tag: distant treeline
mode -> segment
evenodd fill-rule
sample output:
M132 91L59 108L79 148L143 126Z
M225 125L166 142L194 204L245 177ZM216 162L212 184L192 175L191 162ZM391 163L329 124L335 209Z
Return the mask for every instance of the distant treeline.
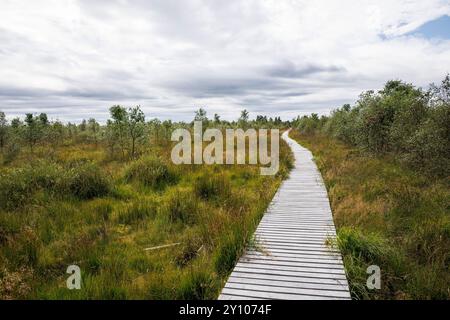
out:
M24 119L17 117L8 122L4 112L0 112L0 152L3 156L3 162L8 163L14 160L25 147L32 154L37 147L43 146L55 149L64 144L91 143L103 146L109 150L112 157L121 157L122 159L135 158L142 152L144 146L151 144L163 145L169 143L172 131L180 127L190 127L193 123L165 121L155 118L147 122L143 112L139 106L131 108L115 105L110 108L110 117L105 125L100 125L93 117L78 124L70 123L65 124L60 121L49 121L47 114L43 113L38 115L32 114L26 114ZM270 118L266 116L258 115L255 120L250 120L248 110L243 110L237 121L223 121L218 114L214 114L213 119L208 118L205 109L201 108L195 112L194 120L203 122L205 126L212 126L222 128L245 127L268 127L273 128L289 126L291 122L283 122L280 117Z
M316 114L300 117L293 122L293 126L299 129L301 133L306 135L325 134L336 138L346 143L357 147L369 153L380 155L390 154L395 156L401 161L415 169L426 173L445 177L450 174L450 78L448 74L440 85L431 84L427 91L398 80L388 81L382 90L363 92L354 106L347 104L333 111L331 115L320 117Z
M290 121L282 121L280 117L270 118L259 114L254 120L250 120L248 110L243 110L237 121L223 121L217 113L210 120L204 108L197 109L193 120L202 121L205 125L222 128L247 127L281 128L291 126L297 128L304 134L324 134L332 136L348 144L356 146L369 153L380 155L393 154L412 167L434 175L448 176L450 172L450 78L448 74L440 85L431 85L426 91L398 80L388 81L382 90L363 92L354 106L347 104L333 111L331 115L320 117L316 114L300 117ZM110 108L110 118L105 125L100 125L93 117L78 124L49 121L46 114L26 114L24 119L17 118L7 121L4 113L0 111L0 149L4 164L13 161L24 147L32 153L37 146L49 146L55 149L63 144L84 143L100 144L109 150L112 157L135 158L142 152L144 146L150 144L164 145L170 142L170 137L173 130L180 127L190 127L192 123L164 121L155 118L147 122L140 107L127 108L117 105Z

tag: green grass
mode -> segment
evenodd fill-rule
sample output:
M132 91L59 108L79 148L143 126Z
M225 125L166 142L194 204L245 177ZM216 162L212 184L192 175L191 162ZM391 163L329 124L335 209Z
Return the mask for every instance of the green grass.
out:
M341 249L353 297L359 299L450 299L450 293L450 213L450 191L448 180L432 178L406 168L390 156L379 157L369 156L334 139L321 135L302 135L295 131L290 136L312 151L327 186L338 234L338 244ZM365 284L367 279L366 268L371 265L377 265L381 268L382 282L382 290L368 290Z
M281 170L277 176L260 176L258 167L245 165L227 166L188 165L179 167L173 166L170 161L170 148L153 147L138 160L127 162L111 157L107 148L80 143L69 143L61 146L50 155L46 146L38 146L32 155L24 151L12 161L5 162L0 169L0 299L213 299L217 297L227 276L250 238L258 222L281 182L287 175L292 165L292 156L286 144L281 144ZM71 291L66 288L67 267L73 264L80 266L82 274L82 290ZM178 244L164 249L145 251L144 249L168 244Z

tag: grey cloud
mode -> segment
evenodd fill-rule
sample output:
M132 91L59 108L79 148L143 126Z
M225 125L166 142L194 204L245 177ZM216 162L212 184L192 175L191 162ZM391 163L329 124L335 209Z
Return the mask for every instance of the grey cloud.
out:
M306 64L302 66L297 65L291 61L286 60L272 67L268 68L267 73L270 76L282 78L304 78L310 75L321 73L345 73L346 69L342 67L332 66L324 66L316 64Z
M52 97L65 98L92 98L96 100L115 101L120 101L126 99L132 99L143 100L141 99L152 100L156 97L148 95L142 92L122 90L119 89L73 88L61 91L41 89L10 87L0 86L0 97L5 98L23 100L39 98L48 98Z
M310 2L297 6L292 2L249 0L242 1L202 0L76 0L68 2L41 0L39 4L25 0L4 1L0 10L0 108L10 115L21 115L25 112L47 112L54 118L73 120L94 116L102 120L108 118L108 107L113 104L133 105L141 104L148 117L172 118L176 120L191 120L194 109L201 106L223 115L224 119L236 118L239 109L244 107L253 112L290 117L298 113L312 111L325 112L345 102L352 102L362 90L379 88L391 76L404 78L411 82L438 82L443 68L438 67L449 64L448 45L408 40L401 38L380 40L377 34L383 34L385 28L365 24L364 3L357 7L334 3ZM392 4L388 21L380 24L397 26L401 22L415 20L398 12L404 4ZM328 16L337 16L336 23L325 25L309 18L312 12L323 12ZM430 15L424 11L425 4L414 10L422 17ZM343 21L338 16L348 14L355 18ZM355 27L362 29L355 35ZM8 5L14 8L8 13Z
M168 83L167 87L178 92L191 95L197 98L232 96L237 96L261 92L265 90L273 90L289 88L288 84L281 81L274 81L268 78L246 78L245 76L241 78L222 78L215 76L217 77L207 77L193 78L183 81L179 81Z

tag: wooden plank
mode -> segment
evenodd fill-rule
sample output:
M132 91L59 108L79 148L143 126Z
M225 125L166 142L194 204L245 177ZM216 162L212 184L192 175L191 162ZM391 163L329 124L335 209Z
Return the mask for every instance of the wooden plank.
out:
M273 250L277 251L276 250L285 252L290 253L294 253L296 252L306 254L317 254L328 255L333 254L331 253L337 254L340 252L336 250L332 251L328 250L325 248L313 248L295 247L279 245L272 245L274 244L269 245L265 244L267 245L261 246L261 251L266 251L270 253Z
M341 291L347 292L345 286L337 284L321 284L317 283L301 282L295 281L295 278L279 279L281 278L274 279L270 279L254 277L253 278L251 274L248 278L245 274L237 274L228 278L228 283L237 283L256 284L273 286L277 286L299 288L324 290Z
M264 234L260 234L258 233L255 237L255 241L258 243L272 242L291 243L301 243L318 244L322 245L330 238L326 237L311 237L295 235Z
M313 279L317 281L324 280L328 280L332 281L341 280L341 281L346 280L345 275L344 276L336 274L326 274L310 272L303 272L305 271L300 272L293 270L286 270L274 268L271 266L266 266L266 268L257 268L253 266L247 267L249 266L239 266L237 265L234 270L249 273L267 274L268 275L272 274L275 275L282 275L295 277L299 277L300 274L304 278L308 278Z
M342 260L340 256L329 256L324 258L323 256L312 257L309 255L291 254L279 253L273 252L269 255L255 251L247 251L245 256L250 258L255 257L262 259L276 259L279 261L299 261L310 262L330 264L335 263L340 265L342 264Z
M254 284L240 283L228 282L225 288L242 289L252 291L258 291L280 293L286 293L287 289L290 294L311 295L325 297L330 297L349 298L348 292L344 291L325 290L308 288L300 288L291 286L289 287L268 285L262 284Z
M323 218L317 217L313 217L294 215L284 217L282 216L269 215L265 217L264 217L262 221L273 222L279 221L288 222L318 222L323 223L321 222L330 223L334 223L332 219L328 217L321 217Z
M323 300L326 298L321 296L293 294L286 293L266 292L256 291L252 291L240 289L227 288L225 287L222 292L226 294L237 295L247 295L251 294L252 297L257 298L264 298L274 300L300 300L304 299L305 300ZM346 300L346 298L327 298L333 300Z
M333 268L333 269L328 268L312 267L292 266L280 264L270 264L266 262L261 262L261 263L253 261L249 262L241 261L237 263L236 267L265 269L269 268L274 270L287 271L295 271L295 272L299 271L307 273L316 274L325 274L318 277L326 277L329 275L333 275L333 277L340 275L345 275L344 270L340 269Z
M334 238L326 235L322 235L316 236L308 234L302 234L294 233L296 234L288 233L279 233L257 232L254 237L256 241L264 241L264 239L269 238L275 240L287 240L285 241L294 240L302 240L315 241L319 241L323 243L329 239L333 239Z
M293 236L317 238L335 237L335 234L325 233L302 232L294 230L294 231L282 229L268 229L258 228L255 233L255 235L277 235L282 236L284 235L289 236Z
M328 238L334 238L337 236L333 234L321 233L313 233L307 232L295 231L280 229L275 230L271 229L258 229L255 233L255 237L262 237L266 236L268 237L272 236L275 237L290 237L301 238L301 237L314 239L321 238L319 239Z
M243 296L235 295L223 294L222 292L221 296L221 300L269 300L259 297L253 297Z
M258 227L257 231L271 231L292 232L296 232L299 234L320 235L327 235L334 236L336 235L335 231L330 229L328 230L311 230L295 229L289 228L275 227L265 226L261 226L259 227Z
M265 250L260 250L260 252L269 254L282 253L293 255L303 255L318 256L329 257L334 256L338 256L339 252L335 251L335 252L322 251L314 250L293 250L274 247L269 248L265 247L267 248L261 248Z
M237 277L255 279L263 279L283 282L298 283L303 283L315 285L319 287L322 285L330 285L337 286L342 288L342 290L347 290L347 281L339 279L331 279L315 278L300 276L292 276L274 273L256 273L241 271L236 271L229 277Z
M324 260L328 261L329 260L333 261L338 260L341 264L342 258L337 254L333 255L325 254L317 254L294 252L290 251L288 252L284 252L280 250L273 250L270 252L247 251L246 255L259 255L267 257L279 258L300 259L304 260L311 259L324 261Z
M253 264L261 264L279 266L285 266L297 268L310 268L318 270L327 269L325 270L330 270L334 269L342 273L342 269L340 264L311 263L300 261L289 261L277 259L267 259L253 258L245 257L240 259L239 263ZM295 269L298 270L300 269Z
M322 227L318 224L313 225L311 224L306 225L306 224L299 225L294 223L288 224L290 223L274 223L262 222L258 229L261 228L280 228L293 231L298 230L308 230L312 232L315 231L334 231L332 226L328 224L322 224Z
M322 250L326 250L330 248L321 240L319 241L303 241L301 240L295 241L279 240L275 239L265 238L260 240L259 240L258 244L264 247L280 246L281 245L289 249L293 247L296 248L308 248Z

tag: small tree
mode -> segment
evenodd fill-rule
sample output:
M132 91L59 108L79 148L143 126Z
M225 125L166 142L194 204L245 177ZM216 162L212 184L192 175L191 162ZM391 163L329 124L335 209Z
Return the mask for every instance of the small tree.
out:
M128 116L126 109L124 107L117 105L110 108L110 112L112 119L112 124L111 122L112 127L120 145L123 157L125 157L127 128Z
M450 74L447 74L446 76L440 85L431 84L431 86L428 94L431 96L431 102L432 106L440 105L441 103L449 105L450 103Z
M240 116L239 121L246 122L244 123L248 122L249 118L249 112L245 109L241 111L241 115Z
M21 120L19 120L21 119L17 117L13 119L12 118L11 124L11 128L15 130L18 130L23 124Z
M162 122L162 124L163 134L162 132L163 141L166 145L171 142L171 134L173 125L171 120L166 120Z
M62 144L64 139L64 125L59 121L55 121L49 128L49 130L48 137L54 150Z
M160 139L160 133L159 133L161 125L161 121L158 119L157 118L150 120L148 123L150 134L153 134L155 144L158 144Z
M46 113L42 113L38 116L39 124L45 127L49 125L48 117Z
M145 121L145 116L140 107L141 106L137 106L133 108L129 108L128 116L127 119L128 131L131 138L131 158L135 158L136 140L144 135Z
M202 107L195 112L195 116L194 121L202 121L204 123L208 121L207 114L206 109L205 111Z
M30 148L30 151L33 152L34 147L38 142L41 137L41 131L39 118L34 116L30 113L27 113L25 119L26 127L25 134L25 138Z
M220 116L216 113L215 115L214 113L214 123L216 124L220 124L221 122Z
M7 136L8 130L8 122L6 119L5 113L0 111L0 151L3 152L4 147L6 143Z
M85 130L86 132L87 127L87 123L85 119L84 118L79 126L80 131L84 132Z
M40 113L36 118L36 119L38 123L39 139L45 142L47 142L52 139L53 132L52 132L48 118L47 114L45 113Z
M247 126L249 118L249 113L245 108L241 113L240 117L238 121L239 125L245 129Z
M96 146L98 142L97 136L98 136L99 129L100 131L100 126L94 118L90 118L88 121L88 125L89 131L92 133L94 140Z

